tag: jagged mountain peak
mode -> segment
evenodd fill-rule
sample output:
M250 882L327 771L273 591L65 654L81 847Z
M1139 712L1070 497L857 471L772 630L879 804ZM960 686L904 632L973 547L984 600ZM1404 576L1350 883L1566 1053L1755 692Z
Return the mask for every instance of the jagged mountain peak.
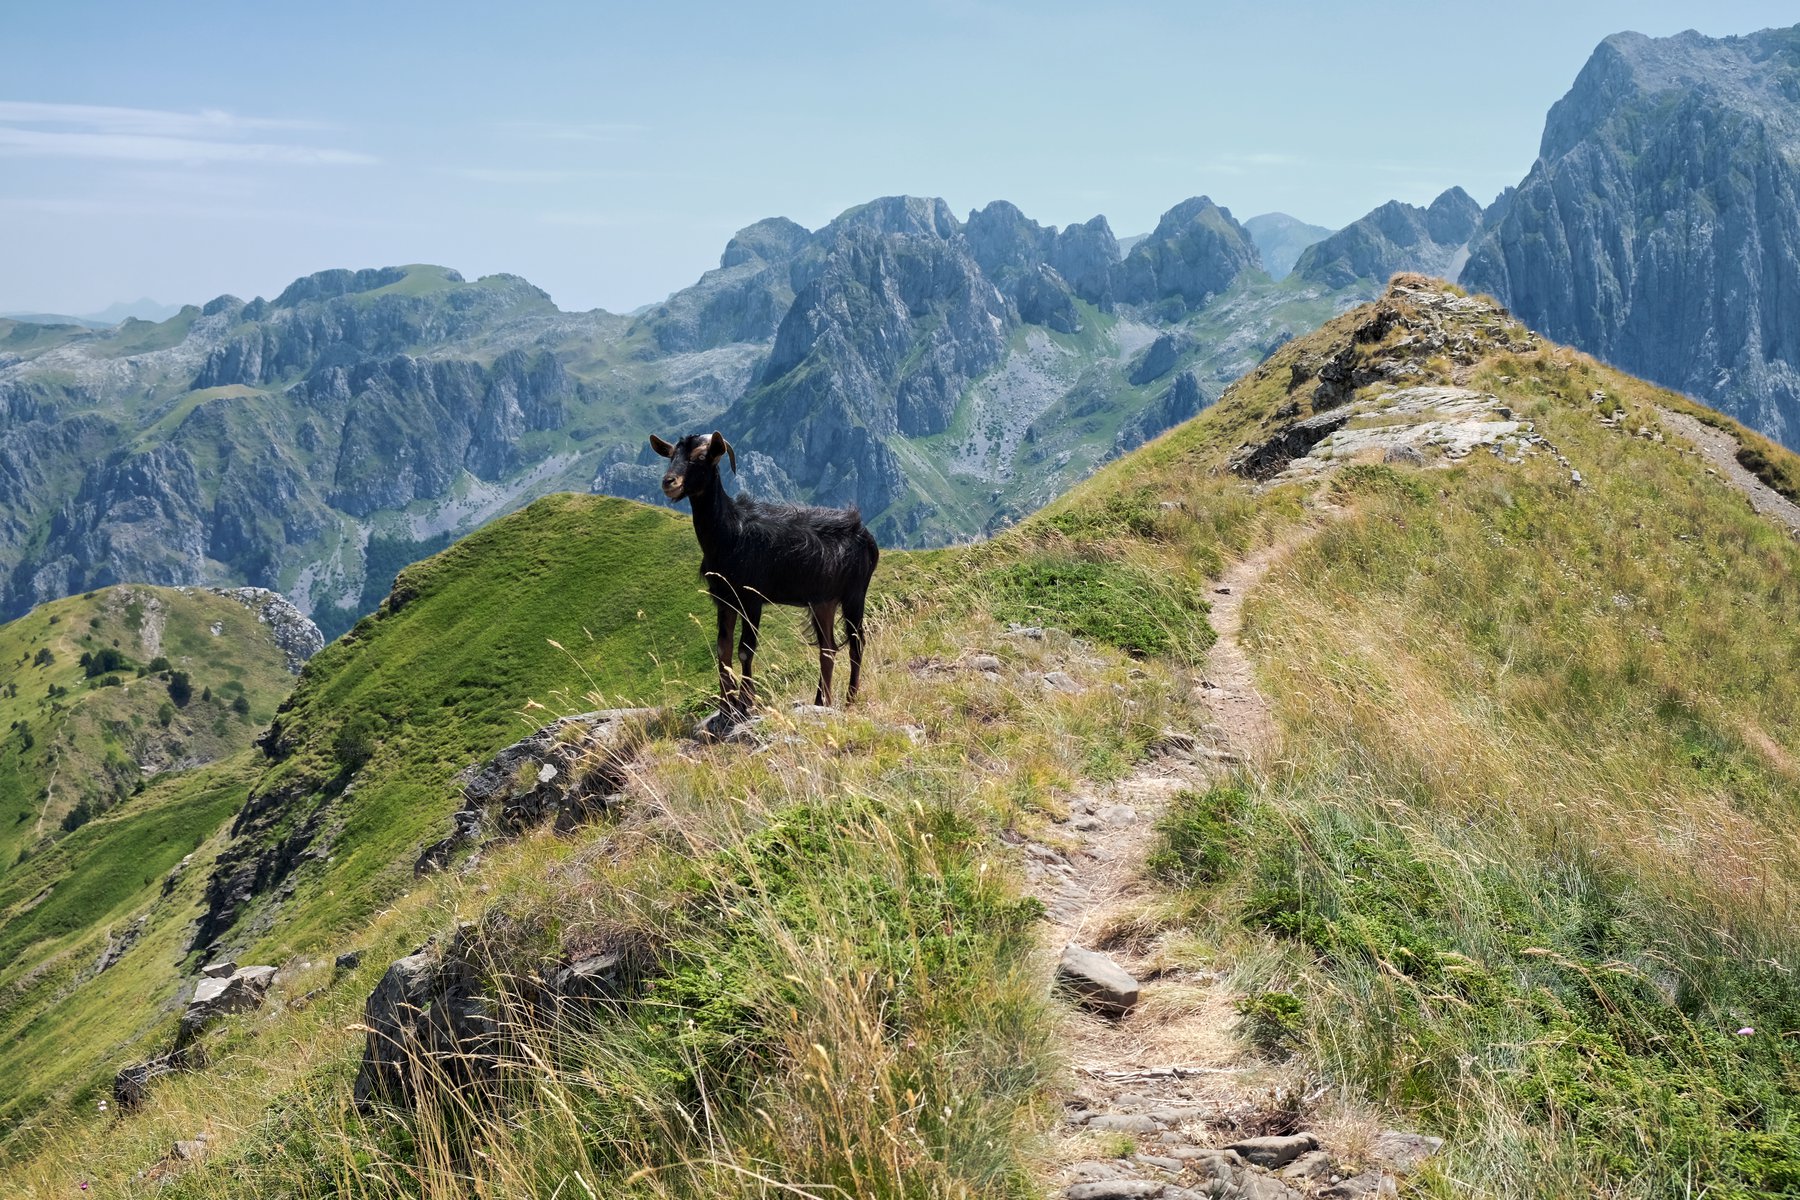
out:
M1152 304L1166 301L1190 310L1200 307L1212 297L1226 290L1244 271L1262 269L1261 257L1249 232L1232 217L1230 211L1203 195L1186 199L1163 214L1152 233L1134 245L1124 258L1114 290L1119 300L1129 303Z
M948 239L960 232L960 225L946 202L941 198L897 195L878 198L846 210L820 231L821 236L830 237L854 231L864 231L880 235L893 234L927 236Z
M1600 42L1567 94L1549 110L1539 152L1542 159L1553 161L1564 156L1639 101L1681 93L1698 93L1708 106L1728 109L1759 120L1791 150L1800 140L1800 26L1768 29L1746 35L1714 38L1690 30L1661 39L1630 31L1613 35Z
M805 227L785 217L770 217L754 223L740 230L731 238L721 256L720 269L727 269L755 260L779 262L790 258L806 245L812 235Z

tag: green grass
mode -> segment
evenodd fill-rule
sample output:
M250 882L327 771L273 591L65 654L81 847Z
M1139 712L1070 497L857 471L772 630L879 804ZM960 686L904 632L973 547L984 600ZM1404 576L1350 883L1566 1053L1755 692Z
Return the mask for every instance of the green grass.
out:
M258 953L278 955L328 943L411 886L411 863L422 845L444 835L459 798L455 773L532 731L552 713L684 699L710 685L714 613L697 576L699 552L688 521L672 512L609 498L563 494L544 498L399 574L394 601L317 656L276 725L287 755L257 786L295 793L272 837L292 828L318 807L331 804L344 826L334 862L301 878L293 910L271 936L255 940ZM331 746L347 714L365 714L373 725L373 754L350 799L337 803L343 783ZM776 645L792 631L779 609L765 620Z

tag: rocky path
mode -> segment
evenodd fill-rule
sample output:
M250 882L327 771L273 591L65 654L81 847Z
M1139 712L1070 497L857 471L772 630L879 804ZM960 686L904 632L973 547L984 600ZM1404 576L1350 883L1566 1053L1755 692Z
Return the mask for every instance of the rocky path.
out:
M1211 620L1219 635L1193 697L1209 718L1194 735L1167 734L1154 761L1128 780L1073 800L1068 820L1050 841L1025 843L1028 876L1049 914L1063 992L1075 1000L1067 1007L1060 1032L1074 1079L1045 1170L1053 1194L1071 1200L1340 1197L1393 1194L1394 1182L1384 1165L1403 1171L1437 1149L1434 1140L1384 1132L1358 1151L1357 1171L1300 1122L1306 1082L1297 1067L1261 1060L1235 1034L1237 996L1223 974L1173 966L1159 934L1141 926L1135 917L1150 890L1141 873L1158 818L1177 791L1204 787L1235 766L1255 771L1275 745L1275 725L1242 643L1243 605L1254 586L1312 530L1305 528L1233 565L1215 587Z
M1737 460L1738 440L1729 432L1707 425L1690 415L1667 409L1657 409L1662 422L1693 444L1710 467L1733 488L1743 494L1756 512L1779 522L1793 533L1800 534L1800 506L1762 482Z

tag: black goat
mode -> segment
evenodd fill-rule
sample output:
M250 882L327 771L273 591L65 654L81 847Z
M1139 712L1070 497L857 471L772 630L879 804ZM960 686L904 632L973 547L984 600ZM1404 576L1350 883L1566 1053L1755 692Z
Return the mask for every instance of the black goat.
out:
M753 704L752 666L764 603L808 607L820 655L820 681L814 703L830 705L836 644L835 614L842 605L850 654L850 673L846 703L854 702L860 682L866 594L879 557L878 545L854 507L844 510L759 502L726 494L719 477L719 461L728 457L735 473L735 453L719 431L711 434L686 436L674 445L652 434L649 441L656 453L670 461L661 486L670 500L689 499L702 556L700 571L716 606L721 705L729 711L747 712ZM737 651L742 674L734 681L730 664L735 626L741 613L745 628Z

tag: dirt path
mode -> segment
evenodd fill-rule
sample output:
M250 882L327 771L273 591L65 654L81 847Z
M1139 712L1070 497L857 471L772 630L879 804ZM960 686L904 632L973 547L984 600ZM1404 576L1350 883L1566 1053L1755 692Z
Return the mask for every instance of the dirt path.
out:
M1690 415L1666 409L1658 409L1662 421L1696 446L1703 458L1727 483L1746 497L1755 511L1777 521L1794 533L1800 534L1800 507L1761 481L1737 460L1738 440L1729 432L1707 425Z
M1208 718L1196 739L1166 737L1161 755L1136 776L1075 800L1057 845L1027 843L1027 873L1049 912L1054 952L1069 944L1103 951L1140 982L1140 1000L1127 1016L1115 1020L1068 1006L1060 1033L1075 1079L1046 1170L1053 1195L1073 1200L1182 1199L1212 1195L1270 1200L1307 1194L1372 1195L1381 1187L1381 1174L1341 1181L1324 1153L1299 1162L1312 1176L1282 1176L1253 1168L1226 1147L1247 1137L1295 1134L1292 1114L1305 1081L1296 1067L1264 1062L1235 1034L1237 996L1222 973L1179 969L1171 964L1160 935L1134 916L1151 892L1141 873L1157 821L1173 795L1184 788L1203 788L1240 763L1253 769L1275 746L1275 725L1241 640L1245 600L1270 569L1317 528L1302 528L1232 566L1214 588L1212 618L1218 636L1193 697Z

